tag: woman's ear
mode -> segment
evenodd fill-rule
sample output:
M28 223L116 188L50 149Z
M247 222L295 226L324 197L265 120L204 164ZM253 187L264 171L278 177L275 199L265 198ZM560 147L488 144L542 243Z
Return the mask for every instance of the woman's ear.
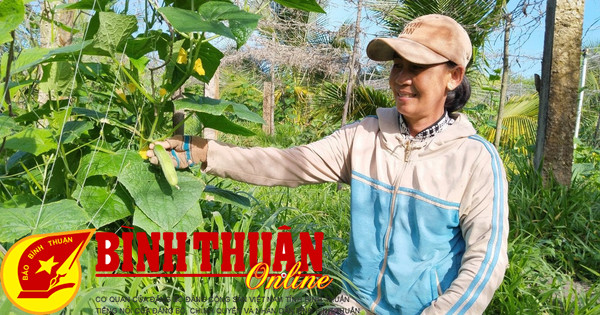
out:
M456 66L450 70L450 79L447 86L448 90L453 90L460 85L463 79L465 73L465 69L459 66Z

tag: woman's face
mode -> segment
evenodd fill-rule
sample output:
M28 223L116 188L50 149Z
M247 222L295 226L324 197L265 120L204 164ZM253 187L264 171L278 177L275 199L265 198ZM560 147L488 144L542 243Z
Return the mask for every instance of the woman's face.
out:
M451 68L445 63L430 65L421 65L412 63L402 58L394 58L394 65L391 71L389 81L394 97L397 109L403 116L409 125L409 127L416 124L428 126L436 122L444 114L444 104L446 97L446 93L450 90L456 88L461 81L464 71L462 68L458 67Z

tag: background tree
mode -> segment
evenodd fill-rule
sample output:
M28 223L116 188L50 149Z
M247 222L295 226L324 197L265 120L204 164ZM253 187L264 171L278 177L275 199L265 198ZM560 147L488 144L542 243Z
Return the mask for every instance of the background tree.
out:
M363 0L358 0L357 9L357 14L354 31L354 36L353 47L349 65L348 69L349 69L347 85L346 94L343 110L342 117L342 121L341 123L343 127L346 123L347 116L350 105L350 101L352 100L352 95L355 78L357 69L356 65L357 55L359 55L361 30L360 26L361 22L361 15L363 7Z
M510 32L512 20L512 15L509 13L504 16L504 23L505 25L504 30L504 43L503 58L502 75L501 82L500 95L497 118L497 122L494 142L493 142L496 147L499 147L501 138L502 130L502 123L504 111L504 107L506 102L506 93L508 86L509 70L510 72L509 63L509 54Z
M577 98L579 83L584 2L585 1L563 1L549 0L547 6L547 12L543 62L542 63L542 78L540 94L540 109L538 117L538 127L536 147L534 162L536 167L541 167L545 178L553 174L557 181L564 185L570 185L572 176L573 154L573 140L576 116Z
M283 7L276 3L272 3L259 12L265 17L260 21L258 28L259 32L250 37L251 45L238 51L233 51L223 59L223 65L227 67L235 67L237 71L244 69L262 76L256 88L264 92L263 82L273 82L265 85L271 87L270 92L265 92L265 104L270 104L271 94L276 105L275 111L276 121L280 118L287 119L292 119L299 125L303 126L311 121L311 95L320 89L323 80L336 78L347 66L348 51L349 45L346 39L350 31L350 26L344 24L338 30L329 30L325 28L326 16L317 12L303 12L295 9ZM256 3L250 5L260 6L260 2ZM325 1L319 3L324 5Z

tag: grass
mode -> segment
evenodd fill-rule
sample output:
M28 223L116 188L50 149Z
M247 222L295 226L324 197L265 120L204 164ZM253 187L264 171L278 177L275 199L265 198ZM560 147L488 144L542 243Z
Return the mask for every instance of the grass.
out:
M509 267L503 282L486 313L491 314L600 314L600 268L600 192L593 182L577 177L568 188L551 179L544 182L527 157L513 151L503 155L509 159L507 171L509 178L510 233L509 238Z
M333 298L341 291L341 276L339 268L346 257L350 226L349 203L349 188L338 190L337 185L332 183L326 184L303 186L297 188L277 187L260 187L224 179L220 179L219 185L231 190L248 192L254 200L252 208L244 215L235 208L215 209L223 214L225 225L234 228L251 213L253 223L249 227L249 231L263 231L267 229L275 232L278 226L285 224L292 227L293 236L298 232L323 232L325 237L323 244L323 253L324 273L334 277L334 282L324 290L315 290L302 292L297 296L318 296L323 298L320 303L309 305L301 305L305 309L314 311L321 307L326 307Z
M521 157L517 159L516 169L509 170L510 179L509 206L510 204L511 237L515 238L527 234L536 239L539 245L548 248L549 261L557 268L580 280L598 280L597 276L588 270L600 270L600 191L593 183L576 178L569 187L562 186L551 179L544 183L539 173L535 171L527 159Z

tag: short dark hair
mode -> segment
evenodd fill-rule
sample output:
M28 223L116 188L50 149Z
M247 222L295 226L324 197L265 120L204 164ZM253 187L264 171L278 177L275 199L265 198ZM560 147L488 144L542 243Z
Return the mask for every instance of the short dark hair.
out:
M461 109L462 109L469 99L471 94L471 88L470 83L466 75L463 78L463 79L459 85L454 89L448 92L446 100L444 106L448 113L452 113ZM447 61L447 65L452 68L457 66L457 64L451 61Z

